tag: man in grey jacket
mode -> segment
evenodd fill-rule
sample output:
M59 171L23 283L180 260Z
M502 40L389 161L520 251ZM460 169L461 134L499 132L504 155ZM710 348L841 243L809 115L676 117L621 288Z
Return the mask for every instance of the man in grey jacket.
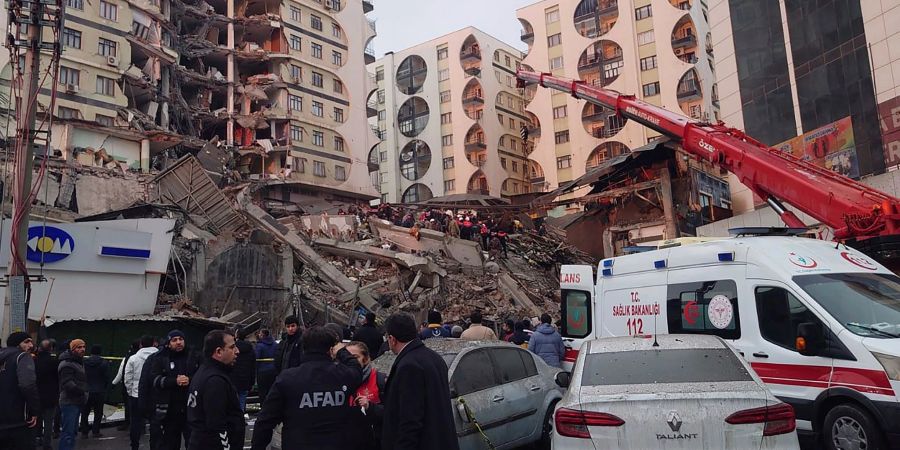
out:
M87 384L85 370L83 364L83 358L86 348L85 342L80 339L73 339L69 345L69 349L60 356L60 364L58 370L59 375L60 391L61 435L58 450L71 450L75 448L75 441L81 408L87 403Z
M8 347L0 350L0 396L3 400L3 406L0 410L0 449L25 449L33 447L31 428L35 426L40 409L40 402L33 360L29 352L33 346L33 342L30 336L22 332L11 333L7 340Z

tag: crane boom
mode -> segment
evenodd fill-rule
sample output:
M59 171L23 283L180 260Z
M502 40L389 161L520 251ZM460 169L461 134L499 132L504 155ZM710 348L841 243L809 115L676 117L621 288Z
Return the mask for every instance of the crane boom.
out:
M685 152L730 171L753 192L769 204L789 227L806 227L801 220L782 205L783 201L834 229L836 239L862 239L879 236L894 236L900 234L900 200L849 178L760 143L739 130L719 124L705 123L645 102L634 96L588 85L581 81L557 77L550 74L519 70L517 76L521 87L533 84L569 93L574 97L614 110L617 114L646 126L679 143Z

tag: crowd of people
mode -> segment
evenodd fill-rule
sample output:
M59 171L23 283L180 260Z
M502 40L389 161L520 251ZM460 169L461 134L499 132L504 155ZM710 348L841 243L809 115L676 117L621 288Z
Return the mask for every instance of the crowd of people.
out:
M185 334L176 328L160 339L147 335L134 342L128 356L122 359L114 379L109 380L110 366L95 344L86 358L87 342L78 338L62 344L63 352L57 356L54 340L42 340L36 351L30 334L12 333L0 353L0 393L9 406L0 410L0 449L51 449L53 439L59 436L58 450L75 449L79 430L83 438L100 437L103 408L110 385L121 385L125 396L126 425L132 450L139 448L142 437L149 433L150 449L219 449L244 448L247 396L255 385L262 403L252 438L251 449L263 450L271 443L277 427L281 427L282 449L379 449L458 448L451 410L447 366L443 359L423 344L424 339L456 337L471 340L504 340L529 349L553 366L559 367L565 353L561 338L546 313L535 328L529 319L503 321L500 338L493 328L484 325L481 312L472 312L466 328L443 322L439 311L430 311L427 323L418 325L409 314L394 314L379 328L374 314L368 313L362 326L350 329L332 323L303 329L295 315L285 318L282 338L277 344L269 329L260 329L253 344L243 330L211 331L200 344L201 352L194 351ZM389 374L378 371L371 362L386 351L397 355Z

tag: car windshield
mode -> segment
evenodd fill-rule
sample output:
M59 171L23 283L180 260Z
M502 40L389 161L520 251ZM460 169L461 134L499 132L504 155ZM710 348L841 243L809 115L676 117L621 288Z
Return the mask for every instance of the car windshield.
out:
M794 277L794 281L809 295L850 331L861 336L887 339L900 337L900 278L892 274L854 273L801 275Z
M744 382L753 380L745 367L732 351L726 348L713 348L709 349L678 349L612 352L587 355L582 376L582 386L599 386L668 383L677 383Z

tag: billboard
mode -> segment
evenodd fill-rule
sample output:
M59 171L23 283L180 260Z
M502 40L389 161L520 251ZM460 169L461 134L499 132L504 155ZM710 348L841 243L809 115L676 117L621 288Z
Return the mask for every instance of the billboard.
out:
M848 117L810 131L773 147L793 155L798 158L809 161L821 167L834 171L851 178L859 178L859 168L852 126L851 117Z
M900 164L900 95L878 105L879 118L884 151L885 167L891 167Z

